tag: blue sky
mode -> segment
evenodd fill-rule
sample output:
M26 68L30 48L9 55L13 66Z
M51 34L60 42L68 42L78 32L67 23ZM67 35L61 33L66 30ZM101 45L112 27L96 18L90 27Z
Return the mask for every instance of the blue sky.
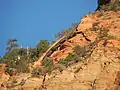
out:
M51 41L55 39L55 34L56 34L60 31L66 29L70 27L72 23L76 22L80 22L81 17L90 12L92 12L96 9L97 5L97 0L0 0L0 56L4 55L6 46L6 43L9 38L15 38L19 41L17 42L24 47L30 46L31 47L35 47L36 44L41 40L45 39Z

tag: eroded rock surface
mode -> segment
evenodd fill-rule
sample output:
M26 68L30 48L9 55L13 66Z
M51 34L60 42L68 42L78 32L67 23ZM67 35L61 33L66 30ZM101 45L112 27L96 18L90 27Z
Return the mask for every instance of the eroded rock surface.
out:
M66 58L69 53L73 51L73 47L75 47L75 45L86 46L91 48L90 54L88 58L85 59L80 62L72 64L68 68L64 68L64 70L60 72L59 70L55 70L50 74L52 75L41 76L37 78L32 77L31 74L23 74L10 78L7 77L7 79L4 76L4 80L2 80L4 75L2 72L0 79L0 84L2 85L1 81L5 81L5 85L6 87L10 87L10 90L14 89L17 90L40 90L38 89L47 90L120 90L120 24L120 11L97 11L95 12L84 16L81 22L75 30L81 33L78 33L74 36L69 39L64 41L54 52L49 55L53 60L56 64L60 59ZM34 63L37 63L35 64L41 66L40 62L39 61ZM8 80L6 84L6 80Z

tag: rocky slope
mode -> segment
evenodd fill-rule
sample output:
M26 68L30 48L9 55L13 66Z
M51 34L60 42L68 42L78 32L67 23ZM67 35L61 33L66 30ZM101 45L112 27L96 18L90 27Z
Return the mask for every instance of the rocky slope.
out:
M120 64L120 25L119 27L120 19L120 11L116 12L112 11L108 11L104 12L97 11L97 12L84 16L81 22L77 28L77 30L83 32L87 39L82 35L80 34L78 34L62 44L68 46L62 50L58 50L54 52L51 56L54 59L59 59L67 56L69 52L73 51L72 50L72 46L74 46L74 44L78 44L82 46L85 46L90 44L91 43L95 42L97 43L92 50L92 52L89 58L88 58L84 61L73 65L66 69L60 74L54 76L48 79L47 77L45 84L47 89L50 90L62 90L60 89L67 90L119 90L120 84L119 78ZM102 34L99 36L99 33L102 28L104 28L103 30L103 34ZM99 39L100 36L101 37L101 36L104 37L105 38ZM107 33L105 36L105 37L101 35Z
M97 11L93 13L84 16L81 21L80 23L74 31L75 35L72 37L66 40L62 40L65 38L66 39L66 36L56 42L52 47L52 48L56 46L57 49L53 52L48 54L44 54L43 57L40 57L39 61L35 62L33 66L34 67L38 67L40 64L41 66L40 62L43 58L46 55L52 58L54 62L54 63L58 63L61 59L63 59L67 57L69 53L71 53L76 45L80 45L82 47L86 47L89 49L88 56L87 58L84 58L80 61L76 63L71 63L73 64L66 68L65 67L63 71L59 71L58 69L54 70L50 75L48 74L38 77L32 77L31 74L20 74L9 78L9 76L5 77L8 79L2 81L2 79L0 80L1 84L2 85L0 90L7 88L9 89L7 90L120 90L120 24L120 12L119 10L115 11L106 11L100 10L102 11ZM0 74L4 76L4 72ZM62 44L59 47L58 43ZM51 49L49 48L50 49L46 52L48 53ZM5 69L3 67L1 70Z

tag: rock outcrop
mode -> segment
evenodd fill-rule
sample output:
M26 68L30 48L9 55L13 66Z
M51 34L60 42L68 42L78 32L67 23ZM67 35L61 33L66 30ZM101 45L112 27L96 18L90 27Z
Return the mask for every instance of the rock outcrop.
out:
M88 41L84 38L86 37L81 36L80 38L79 34L69 40L72 40L73 40L71 44L68 39L68 41L67 41L63 43L63 45L67 43L67 45L65 45L69 47L64 48L64 52L59 50L54 52L51 56L51 57L59 59L57 58L59 58L67 56L68 52L72 51L72 47L74 46L74 43L76 43L83 46L89 45L90 43L95 42L97 43L95 47L94 47L90 56L88 59L82 62L72 65L66 69L60 74L53 76L45 81L45 85L48 90L62 90L60 89L67 90L119 90L120 88L120 76L119 78L120 72L120 25L119 27L120 19L120 11L116 12L112 11L101 12L97 11L97 12L84 16L77 28L77 30L83 32L85 36L90 40ZM107 35L102 39L98 40L98 39L100 37L98 31L103 29L101 28L105 28L103 30L103 34ZM58 54L55 56L56 52ZM98 41L98 42L96 41L97 39Z
M119 90L120 88L120 25L119 27L120 19L120 11L115 12L113 11L101 11L103 12L98 11L85 16L84 16L80 23L76 29L79 32L83 32L77 34L73 37L63 43L61 47L60 47L49 56L52 58L56 61L57 58L58 62L60 59L65 57L71 52L73 47L77 44L83 46L89 46L90 44L94 44L91 50L91 54L90 54L89 58L86 59L80 62L72 64L61 72L59 70L55 70L50 74L52 75L47 75L45 76L46 77L40 76L40 78L34 78L30 76L29 78L25 79L25 76L24 79L25 80L24 85L20 85L16 87L14 87L15 89L19 87L20 88L18 89L23 88L23 90L41 89L46 90L95 90Z
M6 64L0 64L0 90L4 90L5 87L6 89L6 84L10 76L5 72Z
M63 69L63 71L59 71L58 69L53 70L51 74L47 74L43 76L40 76L36 78L31 76L31 74L23 74L12 77L11 78L6 84L6 87L8 87L12 90L12 89L19 90L48 90L120 90L120 24L120 11L105 11L101 10L103 11L97 11L93 13L84 16L81 21L80 23L75 30L75 35L70 38L66 40L63 40L67 38L68 37L63 37L59 40L51 47L47 50L47 53L42 56L38 61L34 63L34 67L38 66L39 67L41 66L40 62L44 57L48 55L49 57L53 59L54 63L56 63L65 58L69 55L68 54L72 52L74 47L77 45L88 47L90 49L88 57L76 63L71 63L73 64L68 67ZM100 3L99 5L107 4L108 3L115 2L115 0L103 0L105 2ZM56 46L56 50L53 51L55 52L49 52L49 51ZM62 45L58 45L59 42ZM102 0L98 0L101 2Z

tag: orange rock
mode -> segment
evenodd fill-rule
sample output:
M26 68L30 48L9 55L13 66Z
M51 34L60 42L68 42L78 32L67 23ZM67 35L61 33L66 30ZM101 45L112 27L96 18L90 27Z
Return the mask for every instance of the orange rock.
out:
M0 70L0 74L1 74L5 73L6 65L7 64L1 64Z
M111 39L113 40L108 40L108 42L107 46L112 47L114 47L120 49L120 40Z

